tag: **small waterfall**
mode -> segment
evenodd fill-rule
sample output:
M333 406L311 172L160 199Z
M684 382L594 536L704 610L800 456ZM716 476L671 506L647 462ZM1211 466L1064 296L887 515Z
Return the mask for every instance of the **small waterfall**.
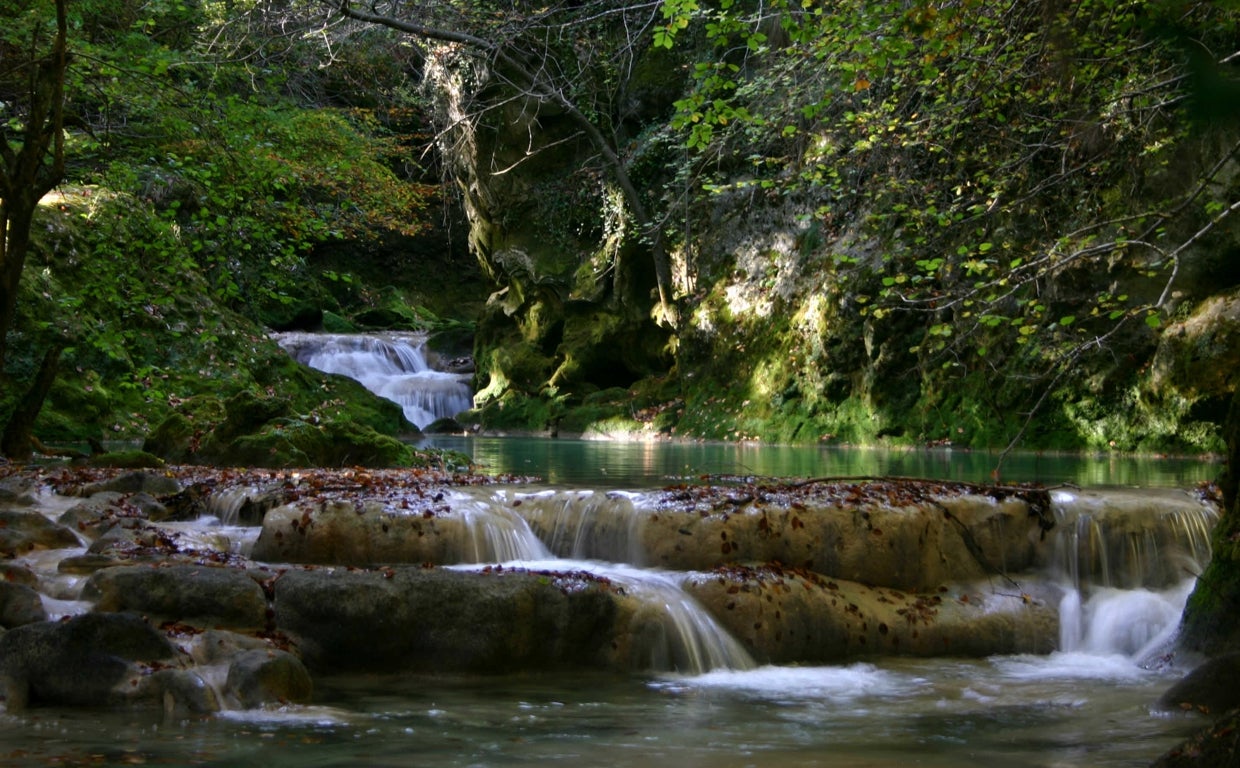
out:
M463 524L462 561L477 563L546 560L554 557L524 519L504 506L461 494L454 497L452 503L453 513L459 515Z
M599 560L640 565L646 560L641 541L644 516L639 514L636 503L642 494L619 491L606 492L584 490L563 492L551 491L515 493L511 505L521 505L521 514L556 556L584 560Z
M1116 490L1081 492L1057 491L1052 495L1056 520L1051 568L1058 571L1067 584L1086 593L1101 588L1164 590L1200 573L1210 558L1210 532L1217 520L1218 510L1211 504L1197 500L1185 492L1147 489L1139 493Z
M1057 492L1052 496L1057 523L1050 570L1065 590L1059 606L1061 651L1123 656L1142 662L1169 646L1195 579L1210 559L1210 531L1218 518L1218 510L1211 504L1197 500L1185 492L1146 489L1138 493L1123 491Z
M681 585L687 575L620 564L556 559L506 562L504 567L536 571L557 570L586 571L605 578L622 588L635 603L630 623L629 655L633 664L640 670L696 675L716 670L749 670L757 666L745 648L703 608Z
M632 594L644 600L649 612L635 617L634 659L642 668L691 675L698 675L717 670L749 670L757 666L745 648L683 589L678 577L660 571L633 569L607 572L608 577L628 585Z
M409 421L421 429L438 419L453 417L473 406L468 375L448 373L432 369L427 358L424 335L411 334L364 335L338 334L284 333L273 337L298 362L324 372L343 375L356 380L376 394L400 405Z

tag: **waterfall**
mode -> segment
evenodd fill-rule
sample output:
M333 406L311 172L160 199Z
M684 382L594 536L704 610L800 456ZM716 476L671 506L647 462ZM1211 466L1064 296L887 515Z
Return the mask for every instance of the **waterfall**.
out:
M1050 566L1066 583L1083 592L1104 588L1161 590L1173 586L1200 573L1210 558L1210 532L1218 518L1216 507L1182 491L1145 489L1139 492L1117 490L1075 491L1057 491L1051 496L1056 520Z
M1210 558L1210 531L1218 519L1218 509L1183 492L1144 489L1138 493L1125 491L1055 492L1053 498L1056 521L1050 568L1052 578L1062 583L1065 593L1059 605L1061 651L1124 656L1141 662L1157 654L1171 644L1182 610L1196 578Z
M376 335L285 333L273 337L298 362L326 373L343 375L356 380L376 394L400 405L407 419L421 430L439 418L450 418L472 407L472 393L469 386L469 375L435 371L429 363L425 346L426 336L421 334L390 334Z
M633 606L628 624L631 662L642 671L671 672L688 675L698 675L715 670L749 670L757 666L746 649L683 588L684 574L612 563L558 559L518 560L504 563L505 568L539 571L584 571L600 576L621 587ZM475 569L481 565L452 567Z

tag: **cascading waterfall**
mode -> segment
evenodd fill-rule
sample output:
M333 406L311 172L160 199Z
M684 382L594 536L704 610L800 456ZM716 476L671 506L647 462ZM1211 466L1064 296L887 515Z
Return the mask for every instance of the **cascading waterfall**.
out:
M375 335L286 333L274 336L279 344L298 362L324 372L343 375L356 380L376 394L399 404L408 420L421 430L439 418L451 418L473 406L468 376L435 370L429 365L425 346L426 336L419 334L395 334Z
M1209 534L1219 515L1213 506L1176 491L1143 490L1140 494L1112 491L1105 494L1059 491L1052 495L1057 522L1049 571L1065 587L1060 606L1060 650L1122 655L1140 661L1157 654L1171 643L1183 608L1195 580L1210 558Z

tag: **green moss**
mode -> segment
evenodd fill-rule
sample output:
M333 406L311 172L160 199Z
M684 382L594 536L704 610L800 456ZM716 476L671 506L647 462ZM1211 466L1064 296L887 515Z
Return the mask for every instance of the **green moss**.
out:
M142 468L156 468L164 466L165 462L159 457L144 450L125 450L108 452L90 457L89 464L93 466L137 469Z

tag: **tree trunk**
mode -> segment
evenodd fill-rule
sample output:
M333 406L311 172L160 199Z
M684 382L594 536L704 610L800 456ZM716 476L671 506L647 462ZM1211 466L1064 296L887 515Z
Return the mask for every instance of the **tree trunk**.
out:
M1240 646L1240 506L1240 423L1240 388L1234 394L1222 429L1227 445L1227 464L1220 478L1220 486L1223 497L1223 514L1212 536L1212 560L1199 578L1186 606L1181 628L1180 645L1185 649L1211 655L1234 650Z
M21 94L18 101L23 109L13 109L14 105L6 105L6 112L14 111L21 128L10 142L10 131L0 133L0 374L4 370L7 334L13 319L19 282L29 248L31 223L38 203L63 177L65 165L64 142L64 85L68 60L67 45L67 0L55 0L56 26L49 53L26 60L6 61L5 65L16 70L28 70L29 91Z
M28 461L32 455L32 439L34 423L56 378L63 346L57 344L47 351L29 388L17 404L8 421L0 438L0 454L17 461Z
M7 333L13 321L20 278L29 249L31 228L36 201L31 203L28 195L18 194L12 198L0 201L0 253L0 371L3 371L7 350Z

